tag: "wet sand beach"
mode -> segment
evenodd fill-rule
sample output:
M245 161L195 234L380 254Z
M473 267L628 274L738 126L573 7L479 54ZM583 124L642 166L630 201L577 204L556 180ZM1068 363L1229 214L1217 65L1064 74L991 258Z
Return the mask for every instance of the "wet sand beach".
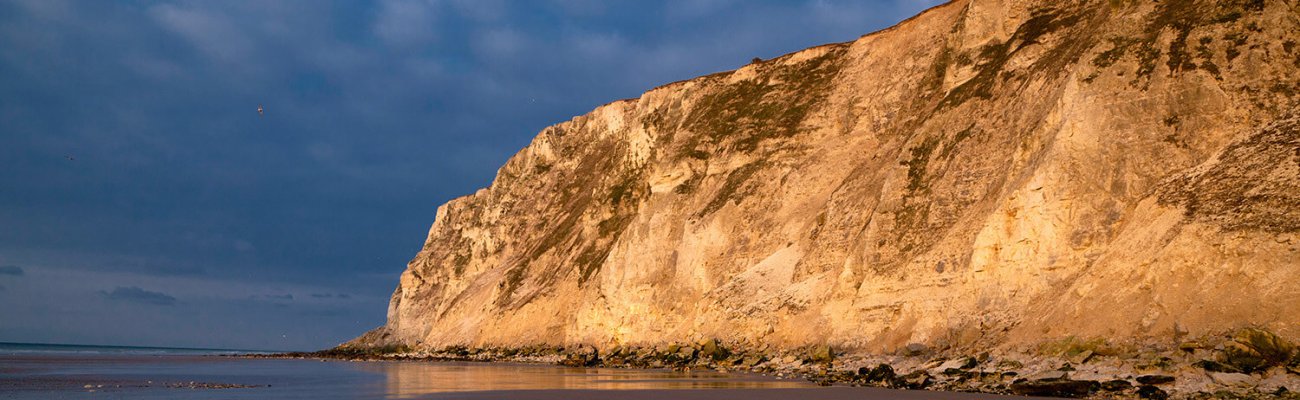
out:
M411 361L347 361L300 359L274 359L186 355L0 354L0 399L77 399L81 398L132 399L502 399L792 399L995 399L1016 397L975 394L846 387L820 387L802 380L784 380L758 374L593 368L570 368L548 365Z

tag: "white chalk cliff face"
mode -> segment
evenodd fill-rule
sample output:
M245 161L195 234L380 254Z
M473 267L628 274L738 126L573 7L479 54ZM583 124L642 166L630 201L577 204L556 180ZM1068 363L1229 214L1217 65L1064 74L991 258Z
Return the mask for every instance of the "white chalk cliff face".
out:
M1215 334L1246 326L1260 326L1290 338L1300 337L1300 50L1300 3L1277 0L1130 1L954 0L895 26L848 43L824 45L725 72L666 85L547 128L503 167L490 187L440 206L422 251L410 262L391 301L386 325L352 342L357 345L404 344L415 346L648 345L704 338L779 348L825 343L849 351L890 352L913 342L943 347L1017 349L1070 336L1139 343Z

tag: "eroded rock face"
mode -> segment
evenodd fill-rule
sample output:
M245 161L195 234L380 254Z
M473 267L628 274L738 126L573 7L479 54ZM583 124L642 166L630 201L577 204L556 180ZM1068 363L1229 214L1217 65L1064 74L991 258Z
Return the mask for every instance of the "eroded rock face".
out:
M819 344L866 352L894 352L920 342L936 348L1020 348L1068 336L1154 342L1256 326L1293 338L1300 336L1300 53L1300 5L1274 0L1192 1L1093 1L957 0L854 42L821 46L725 72L658 87L635 99L618 101L547 129L501 168L491 187L441 206L422 250L409 264L392 299L386 325L354 341L354 345L405 344L418 347L560 345L645 346L710 339L790 349Z

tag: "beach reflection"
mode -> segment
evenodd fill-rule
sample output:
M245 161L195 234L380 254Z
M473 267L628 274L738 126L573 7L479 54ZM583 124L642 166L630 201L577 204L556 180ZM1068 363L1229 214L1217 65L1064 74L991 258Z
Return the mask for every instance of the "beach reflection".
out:
M678 372L663 370L584 368L570 368L546 365L434 362L366 362L354 364L356 368L369 372L384 374L388 397L407 398L447 392L517 390L565 389L690 389L713 388L789 388L812 387L811 383L800 380L779 380L754 374L703 372Z

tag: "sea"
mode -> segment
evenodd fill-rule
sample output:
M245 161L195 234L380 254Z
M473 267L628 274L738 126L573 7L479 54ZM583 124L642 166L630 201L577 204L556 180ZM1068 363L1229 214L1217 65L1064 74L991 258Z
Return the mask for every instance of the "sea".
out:
M850 387L819 387L807 381L749 373L655 369L577 368L535 364L415 361L357 361L245 357L267 352L246 350L0 343L0 399L523 399L741 399L996 399L1005 397L978 394L911 391Z

